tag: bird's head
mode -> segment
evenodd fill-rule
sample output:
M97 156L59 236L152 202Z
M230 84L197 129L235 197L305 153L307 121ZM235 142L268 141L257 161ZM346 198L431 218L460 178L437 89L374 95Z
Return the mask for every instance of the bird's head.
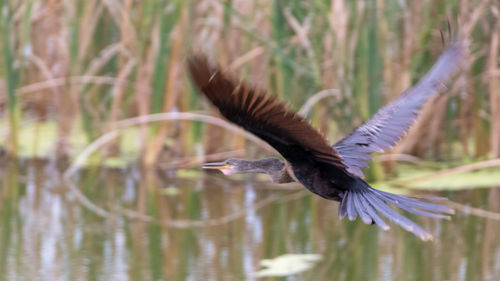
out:
M235 158L230 158L222 162L218 162L204 163L202 166L203 169L215 169L221 171L225 175L230 175L240 173L247 173L254 172L255 168L253 166L251 161Z

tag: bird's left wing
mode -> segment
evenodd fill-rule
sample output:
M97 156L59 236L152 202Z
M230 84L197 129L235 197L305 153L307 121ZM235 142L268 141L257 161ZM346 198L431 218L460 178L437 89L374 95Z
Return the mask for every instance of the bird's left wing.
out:
M354 130L352 133L333 145L335 149L339 152L345 165L350 173L360 177L364 176L361 170L367 166L366 161L371 160L370 154L374 152L380 152L394 146L406 132L414 122L420 109L425 103L428 100L444 89L450 78L459 68L462 63L467 52L467 42L463 40L458 40L451 43L432 68L414 87L407 90L397 99L382 108L369 120Z
M287 110L284 105L263 91L241 82L237 81L219 67L211 64L204 55L193 55L188 60L188 68L192 78L197 87L221 113L224 117L267 142L281 154L286 159L295 159L299 157L313 157L315 161L321 161L345 169L345 167L336 151L318 131L311 127L309 123L294 112Z

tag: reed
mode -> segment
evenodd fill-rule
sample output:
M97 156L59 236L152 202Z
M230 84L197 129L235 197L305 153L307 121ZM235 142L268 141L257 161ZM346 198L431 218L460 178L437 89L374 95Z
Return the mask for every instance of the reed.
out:
M6 90L7 102L8 123L9 125L8 144L7 148L15 155L17 155L18 147L19 106L16 97L15 90L18 84L19 73L14 66L14 62L15 54L13 50L14 46L12 29L13 27L13 22L14 12L8 3L1 1L0 4L0 8L2 12L0 16L0 30L2 38L2 47L4 71L4 84L6 84Z
M477 0L471 1L462 0L425 2L320 0L307 1L152 1L111 0L105 1L80 1L2 0L0 4L1 57L0 82L1 123L5 132L0 143L10 154L17 155L23 123L57 123L57 139L52 140L57 156L75 158L83 149L74 142L90 144L107 132L115 131L117 122L123 119L163 112L206 110L210 108L192 88L184 68L185 57L191 52L202 51L243 77L279 96L294 109L298 109L314 94L326 89L335 89L340 93L313 106L308 118L332 139L337 139L368 118L382 105L397 97L403 90L413 84L427 71L443 49L439 29L446 31L448 18L452 23L452 29L469 34L472 40L472 52L464 69L448 92L427 106L418 122L396 149L396 153L410 153L420 157L466 161L475 158L500 157L499 47L497 30L500 25L499 4L494 1ZM139 147L137 159L148 166L176 159L250 148L248 157L264 152L240 136L234 136L228 131L189 121L179 121L175 123L141 124L136 139L127 143ZM102 157L121 157L123 148L120 140L116 139L103 148ZM391 165L388 161L383 167L376 163L368 174L379 180ZM30 144L36 148L44 134L37 125ZM82 131L86 139L74 140Z

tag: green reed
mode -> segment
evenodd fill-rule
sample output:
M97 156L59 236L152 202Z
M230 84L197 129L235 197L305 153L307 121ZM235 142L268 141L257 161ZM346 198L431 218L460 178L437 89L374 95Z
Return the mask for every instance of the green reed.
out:
M60 4L54 2L2 0L1 31L2 63L0 78L5 87L0 89L5 107L5 130L9 132L0 145L17 156L18 138L25 122L57 123L57 139L53 140L56 153L72 157L81 152L82 147L74 144L71 137L81 130L87 138L81 141L88 145L105 133L115 129L114 123L122 119L173 110L186 111L208 109L207 105L191 86L183 65L188 54L194 51L203 51L226 67L241 58L244 62L235 69L235 74L249 79L283 99L291 108L298 109L309 97L323 89L336 88L341 93L338 98L324 100L317 104L309 116L313 124L334 141L361 123L425 74L443 50L439 30L444 30L445 41L450 40L446 22L450 20L453 32L471 25L472 50L474 55L460 76L462 82L452 84L446 95L446 106L438 108L436 102L427 106L434 109L424 113L418 131L410 132L395 152L415 154L419 156L447 159L490 158L499 140L495 139L498 130L491 116L498 116L499 106L494 106L495 87L488 87L498 79L486 74L499 68L491 62L492 33L499 21L490 8L479 5L481 1L454 0L432 3L389 1L382 2L333 0L295 1L201 1L76 1ZM200 151L192 148L202 145L210 153L230 150L242 147L242 142L229 136L222 130L213 130L201 123L178 122L141 124L135 145L140 147L138 158L149 164L181 157L196 157ZM120 142L116 141L105 147L108 156L120 157ZM383 174L380 164L374 164L369 176L380 179ZM474 18L466 15L469 10L480 15ZM36 139L45 137L41 130L34 135ZM33 56L27 57L25 50L31 50ZM48 83L61 78L63 83ZM36 83L48 82L43 88Z

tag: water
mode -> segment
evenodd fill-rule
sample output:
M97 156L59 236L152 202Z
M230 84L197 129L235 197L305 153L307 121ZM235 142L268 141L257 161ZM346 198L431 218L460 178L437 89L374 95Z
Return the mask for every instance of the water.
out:
M16 167L4 164L0 169L2 184L0 191L0 280L500 280L500 221L459 213L449 222L418 217L417 221L435 234L435 242L423 242L396 226L385 232L359 222L338 221L337 216L337 204L311 195L293 185L285 187L271 185L253 178L231 178L214 175L204 175L174 178L167 174L154 171L145 172L135 168L123 170L90 170L80 173L71 184L62 182L58 168L42 161L27 161ZM321 255L322 259L309 270L285 277L256 278L254 273L260 270L260 261L291 253ZM478 189L441 193L454 201L492 211L500 212L500 189Z

